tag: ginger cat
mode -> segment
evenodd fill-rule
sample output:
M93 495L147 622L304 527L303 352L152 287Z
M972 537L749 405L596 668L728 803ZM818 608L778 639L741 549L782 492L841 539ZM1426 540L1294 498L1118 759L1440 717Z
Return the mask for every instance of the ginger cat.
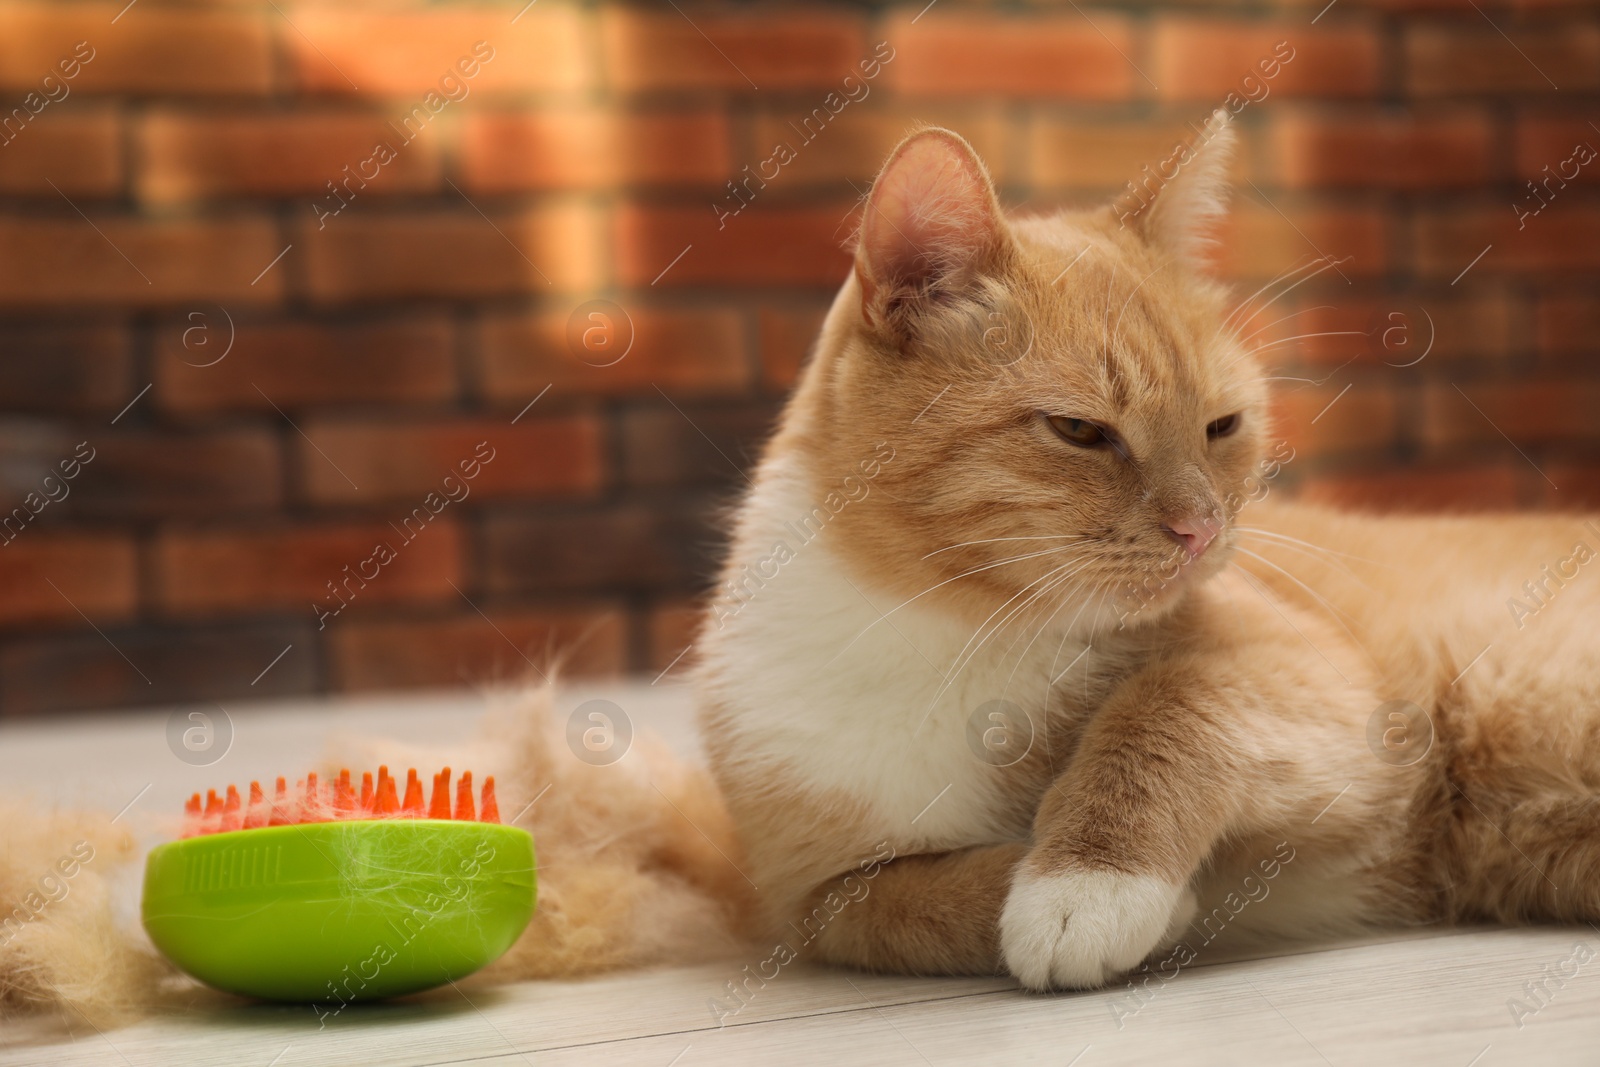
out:
M1600 529L1574 517L1372 519L1260 499L1290 452L1273 434L1254 346L1268 290L1241 304L1204 271L1208 232L1223 210L1233 130L1219 111L1149 208L1123 226L1113 209L1007 218L979 159L957 134L925 128L893 151L867 202L854 262L739 516L723 588L704 627L697 681L711 763L738 825L768 928L790 954L910 974L1010 973L1030 988L1097 987L1160 954L1186 962L1218 931L1268 937L1440 921L1600 919L1600 608L1600 575L1583 574Z

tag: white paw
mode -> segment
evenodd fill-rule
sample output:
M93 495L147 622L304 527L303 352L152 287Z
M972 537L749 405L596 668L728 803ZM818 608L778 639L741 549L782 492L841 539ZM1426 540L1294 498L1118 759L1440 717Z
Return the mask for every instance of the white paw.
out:
M1150 876L1129 875L1113 871L1072 870L1050 875L1034 875L1024 868L1015 876L1000 922L1002 955L1010 972L1030 989L1065 988L1096 988L1139 964L1152 950L1165 943L1193 912L1192 895L1184 888Z

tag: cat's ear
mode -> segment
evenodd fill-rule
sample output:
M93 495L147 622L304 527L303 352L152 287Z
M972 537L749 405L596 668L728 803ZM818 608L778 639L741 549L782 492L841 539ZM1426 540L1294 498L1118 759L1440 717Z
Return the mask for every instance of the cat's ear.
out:
M972 291L979 277L998 262L1007 241L1000 207L987 171L969 144L953 131L929 127L910 136L895 149L875 181L863 217L855 255L855 269L863 296L863 315L869 325L907 333L918 313Z
M1205 268L1216 230L1226 214L1230 188L1229 173L1238 139L1227 108L1217 108L1193 142L1175 158L1178 173L1159 190L1150 208L1141 214L1139 223L1148 242L1170 255L1197 268Z

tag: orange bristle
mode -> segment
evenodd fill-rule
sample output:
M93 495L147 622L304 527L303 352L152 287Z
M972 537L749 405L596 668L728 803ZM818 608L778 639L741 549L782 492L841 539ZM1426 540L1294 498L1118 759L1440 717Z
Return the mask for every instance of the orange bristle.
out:
M394 779L387 774L387 768L380 767L379 780L374 801L373 814L379 817L391 816L398 813L399 808Z
M434 779L434 785L429 808L429 818L447 820L451 818L449 792L451 772L447 766Z
M288 825L290 821L286 779L280 775L276 780L274 797L272 803L268 826Z
M242 827L248 829L261 827L267 824L268 814L265 795L259 782L253 780L250 784L248 805Z
M230 784L227 788L226 797L222 813L222 827L223 831L239 829L243 818L240 813L241 803L240 796L235 786Z
M402 807L403 813L409 816L420 817L424 815L423 791L418 774L415 768L409 768L404 801Z
M463 773L458 784L455 809L453 819L464 821L475 821L474 803L471 784L472 775L469 769Z
M258 780L250 780L247 799L231 784L220 794L214 789L192 794L184 803L185 819L182 838L235 830L333 821L382 819L400 815L443 820L501 822L493 776L484 777L480 801L475 803L472 771L463 772L455 785L452 805L452 771L448 766L433 776L431 797L427 797L416 768L408 768L404 804L400 801L398 782L382 764L375 774L363 771L359 794L352 785L352 773L344 768L335 779L322 781L314 771L298 782L291 793L286 777L276 777L274 794L269 798Z
M500 819L494 784L494 777L490 775L485 778L482 790L482 799L480 821L487 823L499 823Z

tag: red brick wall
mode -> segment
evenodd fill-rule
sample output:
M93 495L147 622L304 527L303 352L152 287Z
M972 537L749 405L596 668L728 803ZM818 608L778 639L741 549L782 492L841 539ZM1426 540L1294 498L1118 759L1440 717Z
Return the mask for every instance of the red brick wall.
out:
M1278 347L1285 431L1297 450L1284 486L1326 499L1419 506L1576 506L1600 502L1599 161L1591 162L1520 225L1513 204L1536 205L1525 182L1600 140L1600 22L1592 5L1538 0L1461 6L1416 0L1090 5L725 6L454 2L428 4L0 2L0 102L0 189L0 505L39 510L0 535L0 712L473 682L519 674L561 648L574 671L662 670L684 646L690 599L705 583L717 550L717 507L735 492L842 273L853 205L889 146L916 119L957 127L987 156L1009 203L1079 203L1113 196L1231 93L1268 95L1243 107L1242 186L1224 267L1249 289L1311 255L1350 257L1298 292L1293 332L1362 331ZM568 341L574 310L599 298L627 309L633 344L620 363ZM738 215L724 183L767 160L780 140L798 151ZM796 129L807 114L865 86L805 144ZM1245 81L1281 40L1295 52L1268 80ZM396 527L419 506L428 520L408 543ZM860 80L879 41L893 57Z

